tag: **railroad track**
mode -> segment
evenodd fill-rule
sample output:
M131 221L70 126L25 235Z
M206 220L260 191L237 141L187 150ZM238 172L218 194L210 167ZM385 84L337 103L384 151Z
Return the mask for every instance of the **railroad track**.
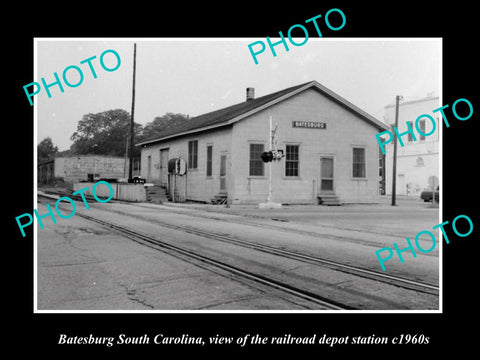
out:
M225 222L257 227L265 229L279 230L280 227L265 223L259 223L249 219L258 220L266 219L257 216L245 214L241 216L244 219L236 218L233 222L232 219L222 218L214 215L212 216L190 212L180 211L172 207L168 207L168 212L186 216L206 219ZM312 231L288 228L289 227L281 227L281 231L291 233L296 235L317 237L320 236L323 238L341 241L348 241L356 244L360 243L369 246L379 247L377 242L344 236L324 233L320 234L317 232ZM396 234L389 234L384 232L360 230L362 229L345 228L338 226L322 224L322 227L326 227L337 230L358 231L366 233L385 235L399 238L403 240L403 237L400 237ZM135 203L131 203L128 205L146 209L151 209L151 207L146 207L141 204ZM289 222L276 218L267 218L267 220L271 220L283 222ZM437 256L432 253L423 253L424 256ZM217 212L210 210L203 210L208 213L218 214ZM423 241L427 242L427 240L419 239ZM168 206L164 205L162 206L165 208Z
M387 274L326 259L311 255L262 244L225 235L190 227L180 226L143 215L136 215L119 210L110 208L101 210L114 213L149 222L158 226L239 246L297 261L310 264L355 276L422 293L438 296L439 290L437 286ZM127 236L134 241L165 251L166 250L179 254L188 259L194 259L208 265L242 278L251 280L312 302L325 308L339 310L353 310L354 308L318 295L307 290L298 288L289 284L247 271L235 266L199 254L191 250L163 241L116 224L77 212L77 215L113 229ZM187 218L190 214L184 214Z
M187 258L187 261L193 259L202 263L222 270L241 278L256 282L268 287L295 297L300 298L323 308L331 310L355 310L355 308L323 297L317 294L304 290L283 282L239 268L218 260L198 254L191 250L171 244L122 226L78 212L76 215L114 230L141 244L156 248L160 250L166 250L182 256L183 259Z
M438 296L439 292L439 287L435 285L416 281L371 270L326 259L320 257L287 250L272 246L222 235L203 230L171 224L157 219L151 219L142 216L129 214L122 211L109 209L108 211L137 218L142 220L151 222L157 225L171 229L236 245L241 246L286 258L326 267L352 275L373 280L407 289Z

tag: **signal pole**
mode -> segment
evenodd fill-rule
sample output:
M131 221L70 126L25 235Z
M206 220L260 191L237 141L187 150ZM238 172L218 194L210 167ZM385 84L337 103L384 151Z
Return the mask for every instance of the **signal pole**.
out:
M272 164L273 160L269 162L269 185L268 183L269 188L268 192L267 201L266 203L261 203L259 204L259 208L273 209L274 208L281 208L283 204L279 203L274 203L272 200ZM271 153L274 147L275 139L275 135L278 125L276 125L275 130L272 130L272 118L270 115L269 122L269 139L270 137L269 146L269 152Z

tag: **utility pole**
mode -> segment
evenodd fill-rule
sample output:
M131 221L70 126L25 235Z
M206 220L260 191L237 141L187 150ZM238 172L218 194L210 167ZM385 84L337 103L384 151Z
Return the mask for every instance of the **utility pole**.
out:
M394 206L396 205L396 173L397 151L397 138L395 130L394 132L394 136L393 140L394 144L393 153L393 164L392 169L393 167L392 182L392 200L391 205ZM402 98L403 98L401 95L397 95L396 98L395 120L395 127L397 130L398 126L399 103Z
M127 161L128 157L129 146L129 134L127 134L125 138L126 142L125 153L124 164L124 168L123 177L126 178Z
M133 161L134 139L134 115L135 93L135 84L136 62L136 43L134 43L133 66L133 74L132 97L131 119L130 126L130 137L129 160L129 176L128 181L129 183L133 182Z
M271 203L272 201L272 165L271 167L272 162L269 162L269 190L267 198L267 203ZM269 151L272 151L273 140L272 127L272 118L270 115L269 122L269 132L270 136L269 147Z

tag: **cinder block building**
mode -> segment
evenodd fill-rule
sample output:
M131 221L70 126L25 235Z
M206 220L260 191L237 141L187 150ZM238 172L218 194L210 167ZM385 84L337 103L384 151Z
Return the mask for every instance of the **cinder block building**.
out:
M269 193L269 175L271 166L272 200L281 203L376 203L379 198L379 149L375 134L388 129L384 124L316 81L312 81L255 98L253 88L247 88L246 101L215 111L192 118L178 126L166 129L154 137L138 143L141 148L141 176L154 183L172 189L172 184L180 200L210 202L216 197L223 197L230 203L256 203L265 202ZM271 143L270 118L273 125L277 150L282 150L285 156L280 160L264 164L260 154L269 150ZM168 161L174 157L186 160L187 168L185 176L168 176Z
M123 178L128 175L128 164L123 157L119 157L100 155L77 155L66 157L57 157L48 161L37 164L37 178L39 183L49 184L56 180L72 183L82 181L94 181L95 178Z

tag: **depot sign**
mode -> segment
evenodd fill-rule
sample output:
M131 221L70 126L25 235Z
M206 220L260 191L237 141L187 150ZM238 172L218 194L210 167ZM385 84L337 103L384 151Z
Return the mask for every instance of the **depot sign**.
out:
M322 122L318 122L300 121L293 121L292 123L292 127L296 128L300 128L319 129L326 129L326 123Z

